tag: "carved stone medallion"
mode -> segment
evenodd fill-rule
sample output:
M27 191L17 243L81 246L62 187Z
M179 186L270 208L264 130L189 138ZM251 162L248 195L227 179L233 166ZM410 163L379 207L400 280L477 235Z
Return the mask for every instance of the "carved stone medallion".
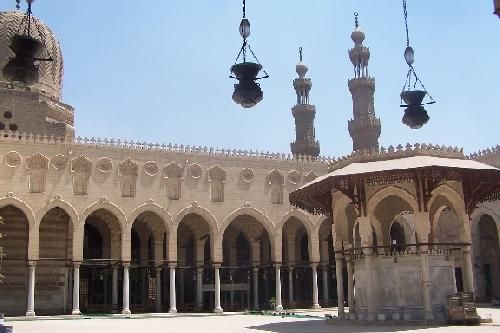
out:
M241 178L244 182L249 183L253 180L254 176L254 172L253 170L249 168L244 168L246 169L241 170L240 174Z
M144 171L147 175L152 176L154 176L158 174L159 168L158 163L157 163L153 161L149 161L144 164Z
M5 161L6 165L12 168L19 167L21 163L21 157L19 153L15 151L9 151L5 156Z
M111 159L107 157L101 157L97 162L97 169L100 171L104 173L108 173L112 170L113 164Z
M56 170L62 170L66 167L68 159L65 155L57 154L59 155L54 156L51 161L51 166Z
M190 176L195 179L199 179L202 175L203 174L203 170L201 166L200 165L196 163L193 163L189 165L188 170Z

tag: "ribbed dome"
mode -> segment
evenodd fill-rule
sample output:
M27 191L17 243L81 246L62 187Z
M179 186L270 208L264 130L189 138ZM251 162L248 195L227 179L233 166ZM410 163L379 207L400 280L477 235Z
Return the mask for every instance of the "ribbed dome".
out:
M45 93L50 96L58 100L61 100L61 94L63 75L63 58L59 43L56 37L49 28L42 22L36 18L32 17L40 29L40 33L32 21L31 30L32 36L40 40L40 34L44 35L44 41L46 49L40 57L53 57L53 62L41 61L39 69L40 75L40 80L31 88ZM13 35L17 33L25 14L24 12L16 11L9 11L5 12L0 12L0 85L4 86L8 81L4 78L1 70L14 55L9 46ZM23 27L20 31L24 31Z

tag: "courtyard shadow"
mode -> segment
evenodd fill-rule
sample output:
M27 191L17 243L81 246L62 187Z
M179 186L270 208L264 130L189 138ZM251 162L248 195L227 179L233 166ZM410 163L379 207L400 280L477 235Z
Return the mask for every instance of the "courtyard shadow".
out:
M352 324L346 325L331 323L329 323L325 320L307 320L305 321L282 322L253 326L248 326L247 329L264 332L285 333L330 333L334 332L345 333L360 333L383 332L401 332L415 330L434 328L437 328L441 326L368 326L367 324L353 325Z

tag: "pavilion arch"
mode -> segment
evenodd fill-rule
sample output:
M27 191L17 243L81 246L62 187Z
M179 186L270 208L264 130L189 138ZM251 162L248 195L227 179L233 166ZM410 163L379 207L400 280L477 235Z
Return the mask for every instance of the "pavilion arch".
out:
M427 205L430 210L436 199L440 196L442 196L449 200L453 207L449 207L454 209L457 216L465 214L465 207L464 200L460 194L456 191L447 185L443 184L434 189L431 194L431 197Z
M70 203L61 199L53 199L43 207L39 210L36 216L37 227L39 228L41 222L45 215L51 210L55 208L59 208L63 210L70 218L72 228L73 227L79 224L79 220L78 213Z
M335 233L338 239L334 239L333 242L339 242L350 240L347 234L349 232L348 225L343 225L343 222L348 224L348 220L345 215L345 212L348 206L352 204L352 200L347 196L339 191L336 191L333 195L333 200L334 204L332 216L333 218L333 228L335 229ZM347 239L342 238L348 237Z
M168 211L159 205L154 203L145 203L136 208L128 217L128 223L131 227L134 222L142 213L147 212L151 212L157 215L163 220L164 224L165 230L169 233L173 232L173 220L171 216Z
M431 197L427 205L429 213L429 217L431 224L430 236L432 237L433 242L435 242L436 230L436 225L438 225L445 209L446 208L450 209L456 217L456 221L458 221L459 233L457 237L460 237L455 241L461 241L465 242L470 241L470 225L467 223L468 217L465 212L465 208L464 201L460 194L446 184L442 184L431 192Z
M105 210L113 214L117 219L120 225L120 228L122 232L127 229L127 218L123 211L116 205L108 201L101 201L97 202L94 202L83 211L79 219L80 223L85 223L86 219L93 213L101 209Z
M376 192L369 200L367 204L367 215L370 216L374 213L376 207L386 198L390 196L396 196L400 198L406 202L412 209L414 214L415 213L419 212L418 204L414 196L407 191L401 188L396 186L390 185Z
M0 199L0 208L3 208L7 206L12 206L22 211L28 220L29 224L29 228L31 229L36 225L36 221L35 216L31 208L23 201L15 197L11 196Z

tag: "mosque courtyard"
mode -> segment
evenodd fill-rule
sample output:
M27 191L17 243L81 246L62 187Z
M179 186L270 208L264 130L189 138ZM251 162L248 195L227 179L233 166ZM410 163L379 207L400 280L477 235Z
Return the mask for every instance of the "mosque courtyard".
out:
M327 333L337 332L341 333L388 332L451 332L455 333L468 332L479 332L483 333L498 332L500 328L500 308L479 308L478 312L483 318L491 316L493 323L483 324L479 326L410 326L370 325L362 324L340 325L332 320L325 320L323 311L306 313L298 317L290 317L236 314L227 313L223 315L179 315L171 317L150 317L146 318L141 316L129 318L93 317L89 319L77 319L73 320L67 319L16 321L7 321L7 325L12 325L15 333L63 333L112 332L129 333L147 330L148 333L165 332L185 333L190 332L207 333L216 331L220 333L261 332L290 333Z

